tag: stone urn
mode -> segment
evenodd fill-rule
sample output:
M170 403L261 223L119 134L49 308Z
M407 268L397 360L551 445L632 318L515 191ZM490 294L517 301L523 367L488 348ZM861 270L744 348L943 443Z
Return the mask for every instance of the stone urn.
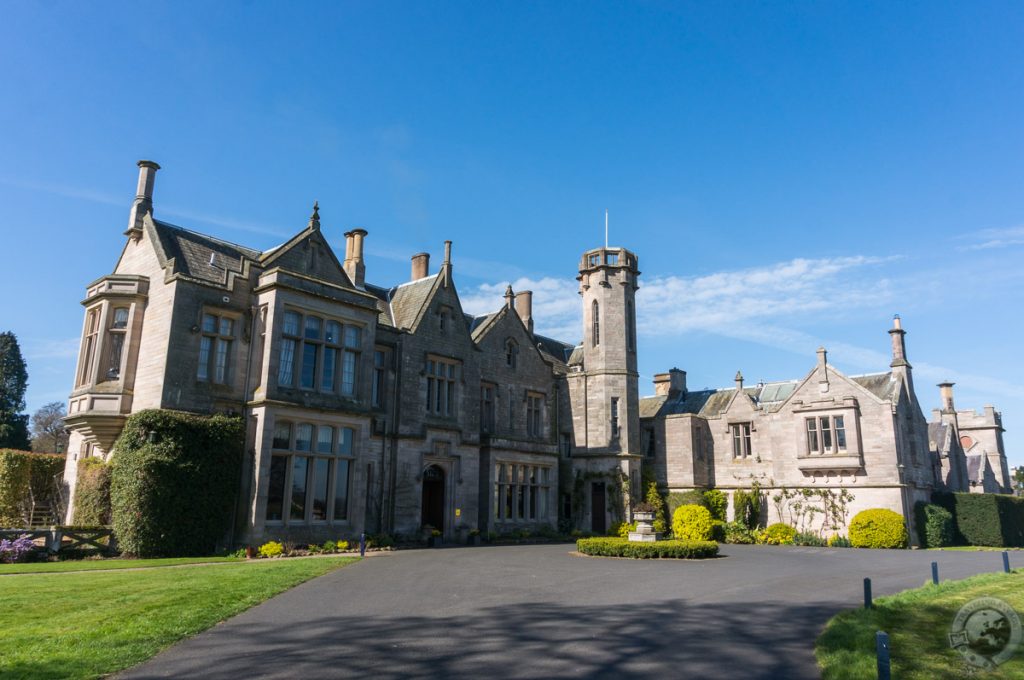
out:
M654 531L653 524L655 514L651 512L638 511L633 513L633 517L637 524L636 530L628 533L628 541L643 542L654 542L661 539L661 534Z

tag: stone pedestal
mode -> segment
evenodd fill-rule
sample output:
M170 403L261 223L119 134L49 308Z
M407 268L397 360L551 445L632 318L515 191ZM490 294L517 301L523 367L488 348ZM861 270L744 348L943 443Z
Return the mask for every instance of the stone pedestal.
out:
M628 533L628 540L638 542L654 542L661 539L661 534L654 531L653 527L654 513L641 513L639 512L634 514L634 518L637 522L637 526L636 530Z

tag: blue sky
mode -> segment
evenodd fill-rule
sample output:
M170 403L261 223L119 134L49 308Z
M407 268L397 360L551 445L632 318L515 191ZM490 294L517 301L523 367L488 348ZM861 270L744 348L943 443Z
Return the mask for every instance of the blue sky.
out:
M676 365L688 371L691 387L727 386L740 368L749 382L802 377L814 364L814 348L825 344L835 365L850 374L887 370L891 316L902 314L920 399L926 411L938 404L937 381L955 380L958 408L995 404L1003 413L1011 464L1024 464L1024 370L1019 359L1024 284L1024 5L1017 3L268 3L7 3L0 29L0 282L0 328L16 331L29 364L29 409L67 396L71 385L85 284L111 271L121 247L140 157L159 161L154 212L166 220L254 247L269 248L304 226L313 200L319 200L324 231L341 252L344 230L367 228L367 279L385 285L406 279L410 254L425 249L440 257L443 239L453 239L456 281L472 312L497 307L506 282L534 290L539 330L574 342L580 335L574 269L580 252L603 241L603 211L610 210L611 241L638 252L643 272L639 304L642 391L650 392L650 375Z

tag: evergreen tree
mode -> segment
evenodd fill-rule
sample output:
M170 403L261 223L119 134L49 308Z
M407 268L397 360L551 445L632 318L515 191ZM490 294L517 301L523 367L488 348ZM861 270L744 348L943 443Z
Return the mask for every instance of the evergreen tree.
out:
M28 432L28 415L22 413L25 407L25 394L27 386L27 371L16 336L9 331L0 333L0 448L8 448L26 450L30 447Z

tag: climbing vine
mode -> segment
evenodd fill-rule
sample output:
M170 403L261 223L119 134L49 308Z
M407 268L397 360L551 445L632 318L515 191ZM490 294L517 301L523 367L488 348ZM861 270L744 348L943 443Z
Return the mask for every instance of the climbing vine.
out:
M838 490L815 488L802 488L790 489L784 486L778 488L777 492L770 497L780 519L795 527L801 532L807 532L815 523L815 517L822 516L821 525L817 533L821 533L828 529L840 529L846 525L849 503L854 500L854 495L844 488Z
M585 486L587 482L612 479L612 483L607 484L608 505L612 518L612 523L624 521L626 514L626 509L630 503L629 478L619 467L614 466L605 471L577 471L574 479L571 502L574 524L579 524L583 514L586 495Z

